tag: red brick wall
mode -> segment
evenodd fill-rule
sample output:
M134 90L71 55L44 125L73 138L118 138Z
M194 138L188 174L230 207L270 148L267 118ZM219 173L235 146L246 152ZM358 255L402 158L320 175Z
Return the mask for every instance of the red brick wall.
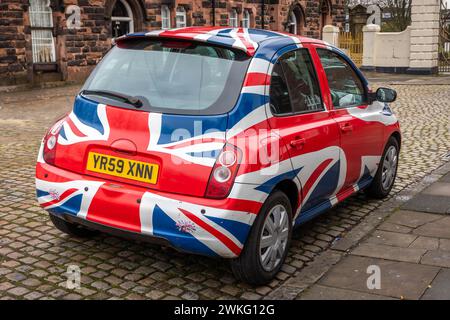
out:
M81 9L81 19L82 25L80 29L67 29L66 24L69 14L62 14L58 23L58 34L61 38L60 42L61 46L65 47L66 55L61 57L61 64L64 71L64 79L71 81L81 81L86 78L92 69L111 46L111 42L110 21L105 20L105 1L101 0L64 0L64 5L77 4Z
M55 40L57 64L57 80L78 81L84 80L111 45L111 23L110 16L114 0L51 0L54 28L53 33ZM27 81L37 82L46 80L45 73L33 71L31 47L31 34L28 15L28 0L0 0L0 84L14 84ZM185 7L187 14L187 22L188 26L212 25L212 9L210 0L127 0L136 12L135 31L158 29L161 27L161 2L167 3L171 10L171 25L175 28L175 8L181 4ZM266 4L265 28L280 31L285 31L289 13L295 5L301 6L305 14L306 27L302 27L303 35L317 38L321 37L322 20L320 12L320 0L266 0ZM251 27L261 28L261 0L216 0L216 9L215 20L217 26L229 26L229 13L233 8L237 10L239 23L242 21L244 10L249 10ZM70 5L78 5L81 9L81 20L82 24L79 29L68 29L66 25L69 14L65 14L65 8ZM344 21L343 0L329 0L332 4L331 15L327 21L339 26Z
M27 0L18 0L14 1L0 1L0 84L12 85L18 83L26 81L27 75L26 43L25 36L24 16L27 6Z

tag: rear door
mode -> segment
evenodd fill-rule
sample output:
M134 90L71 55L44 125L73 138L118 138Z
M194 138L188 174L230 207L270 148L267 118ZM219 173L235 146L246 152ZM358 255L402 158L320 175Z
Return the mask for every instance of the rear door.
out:
M305 218L310 215L314 214L315 210L309 210L320 205L330 206L329 197L335 193L340 184L339 179L340 168L339 157L339 134L337 124L330 115L323 102L321 90L309 50L305 48L301 48L283 54L274 65L271 77L270 96L270 108L268 117L271 128L277 130L288 149L294 171L300 181L302 188L301 212L299 219Z
M372 121L374 111L379 113L379 110L372 111L368 103L368 90L366 82L359 74L353 65L348 62L347 58L337 52L324 48L315 48L322 65L324 73L327 79L327 84L333 109L331 113L333 117L338 124L340 133L341 141L340 143L343 150L341 157L341 161L346 162L347 170L344 187L353 191L357 191L371 180L370 178L375 174L383 147L382 143L384 131L383 125L376 121Z

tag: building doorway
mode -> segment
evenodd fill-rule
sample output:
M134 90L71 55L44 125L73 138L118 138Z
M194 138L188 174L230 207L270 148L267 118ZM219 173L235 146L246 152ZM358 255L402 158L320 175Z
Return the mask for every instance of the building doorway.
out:
M328 0L322 0L320 10L320 36L322 39L322 34L324 26L333 24L332 23L332 17L331 12L332 14L331 2Z

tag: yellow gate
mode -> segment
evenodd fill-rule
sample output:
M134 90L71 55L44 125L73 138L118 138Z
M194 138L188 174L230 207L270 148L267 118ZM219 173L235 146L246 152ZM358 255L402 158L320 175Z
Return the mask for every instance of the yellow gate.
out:
M344 50L357 66L359 67L362 65L363 49L363 33L358 33L354 35L349 32L340 32L339 35L338 45L340 49Z
M440 21L440 28L438 52L438 71L444 73L450 73L450 24L448 23L450 20L450 9L448 9L446 3L442 0L441 0Z

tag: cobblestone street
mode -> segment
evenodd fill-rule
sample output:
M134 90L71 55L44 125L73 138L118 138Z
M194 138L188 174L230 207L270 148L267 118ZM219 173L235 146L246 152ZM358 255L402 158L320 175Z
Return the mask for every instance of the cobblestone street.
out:
M317 255L325 251L336 241L357 225L361 220L380 206L383 201L366 198L364 194L359 194L348 199L327 213L294 231L293 242L286 262L276 279L266 286L253 287L235 280L228 266L224 261L180 253L170 248L140 243L107 235L100 235L88 240L73 238L63 234L53 227L46 212L37 205L34 192L34 167L40 140L51 123L70 109L73 98L79 86L69 86L16 93L0 93L0 247L0 299L112 299L261 299L269 295L313 261ZM449 159L450 141L450 84L397 84L390 86L398 91L398 100L391 105L400 120L403 136L398 175L391 197L395 197L402 190L420 180ZM81 288L72 290L66 287L66 270L69 265L78 265L82 271Z

